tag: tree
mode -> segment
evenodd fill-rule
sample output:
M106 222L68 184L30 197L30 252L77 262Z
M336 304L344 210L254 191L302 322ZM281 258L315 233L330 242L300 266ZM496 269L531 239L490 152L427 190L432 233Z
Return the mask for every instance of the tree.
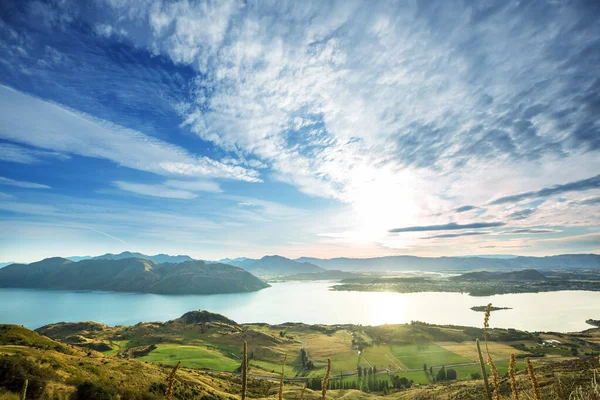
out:
M457 378L457 374L456 370L452 369L448 369L446 372L446 379L449 380L456 380Z
M447 376L446 375L446 371L444 366L442 366L438 372L436 376L436 381L442 381L446 380Z
M377 369L376 366L373 366L373 374L375 375L377 373Z
M429 372L430 370L430 375L434 376L433 375L433 367L430 367Z
M423 364L423 369L426 374L427 372L427 364Z
M578 351L576 347L571 347L571 350L570 351L572 356L577 357L578 355Z
M360 377L358 378L362 377L362 367L359 365L357 368L358 377Z

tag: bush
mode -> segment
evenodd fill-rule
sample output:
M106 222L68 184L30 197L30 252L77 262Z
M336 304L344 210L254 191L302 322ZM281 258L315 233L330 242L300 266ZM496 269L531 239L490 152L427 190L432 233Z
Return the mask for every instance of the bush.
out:
M36 365L34 362L20 356L12 356L0 359L0 386L5 388L9 391L16 393L21 393L25 380L28 380L27 399L37 400L41 398L45 390L46 385L44 378L48 376L48 373Z
M113 400L117 398L115 394L113 389L98 383L92 382L83 382L77 386L76 390L73 394L71 398L73 400Z
M446 379L449 380L456 380L457 378L457 374L456 370L452 369L447 369L446 372Z

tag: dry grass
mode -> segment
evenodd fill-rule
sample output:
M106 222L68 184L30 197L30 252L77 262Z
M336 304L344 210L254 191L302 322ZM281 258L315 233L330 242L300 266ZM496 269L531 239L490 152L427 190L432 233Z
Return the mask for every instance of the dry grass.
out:
M180 366L181 362L178 362L173 369L169 376L167 380L167 389L165 395L165 399L167 400L171 400L173 395L173 391L176 378L176 373Z
M331 370L331 360L327 358L327 366L325 375L322 381L322 394L321 399L324 400L326 399L327 390L330 372Z
M516 354L512 352L510 360L508 373L509 373L510 382L511 386L512 400L519 400L518 392L518 388L516 382L515 372L516 360Z

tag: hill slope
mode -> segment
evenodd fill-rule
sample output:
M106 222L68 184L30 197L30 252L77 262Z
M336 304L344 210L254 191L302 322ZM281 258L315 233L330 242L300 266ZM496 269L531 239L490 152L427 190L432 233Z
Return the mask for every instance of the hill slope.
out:
M190 261L179 263L166 263L158 264L149 260L133 258L114 260L86 260L75 262L62 258L51 258L29 264L12 264L0 270L0 287L13 287L76 290L93 290L137 292L164 294L205 294L246 292L259 290L270 286L243 269L223 264L208 264L201 261Z

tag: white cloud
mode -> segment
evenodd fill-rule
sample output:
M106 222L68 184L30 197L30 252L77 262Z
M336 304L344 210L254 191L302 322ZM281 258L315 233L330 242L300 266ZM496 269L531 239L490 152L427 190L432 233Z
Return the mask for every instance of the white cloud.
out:
M36 183L29 182L25 181L20 181L11 179L4 177L0 177L0 185L6 185L24 188L39 189L50 189L51 187L47 185Z
M14 90L5 86L0 86L0 109L4 110L0 126L0 137L16 142L60 152L107 159L123 166L162 175L182 175L234 179L259 183L260 179L256 171L237 166L225 164L206 157L195 156L181 148L153 138L142 133L103 121Z

